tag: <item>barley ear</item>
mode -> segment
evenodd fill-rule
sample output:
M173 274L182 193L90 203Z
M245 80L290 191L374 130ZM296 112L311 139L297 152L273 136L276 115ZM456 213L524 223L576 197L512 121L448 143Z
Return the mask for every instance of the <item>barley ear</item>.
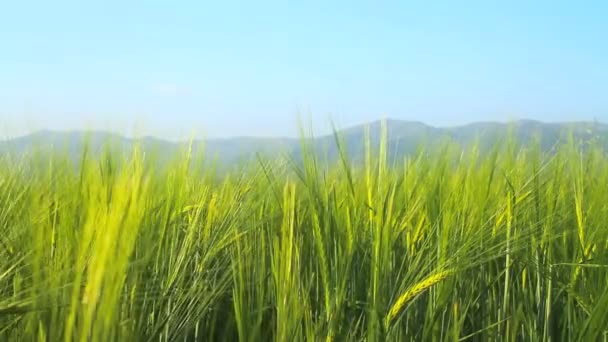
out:
M431 275L427 277L413 286L409 288L395 301L385 319L385 326L387 330L391 323L402 311L407 303L411 301L417 296L431 287L445 279L453 273L453 270L446 270Z

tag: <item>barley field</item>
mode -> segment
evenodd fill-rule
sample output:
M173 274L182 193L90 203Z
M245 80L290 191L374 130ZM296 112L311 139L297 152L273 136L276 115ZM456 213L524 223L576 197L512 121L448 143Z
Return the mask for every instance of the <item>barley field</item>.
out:
M445 143L437 153L423 150L402 160L392 160L385 133L378 149L368 144L360 163L344 152L338 133L335 142L341 151L338 160L328 161L302 144L302 160L260 158L229 172L217 171L204 155L195 155L186 148L169 162L159 165L151 154L136 148L131 151L84 152L75 162L63 154L4 155L0 160L0 341L486 341L603 341L608 335L608 157L600 145L567 140L546 151L535 145L520 147L510 140L487 151Z

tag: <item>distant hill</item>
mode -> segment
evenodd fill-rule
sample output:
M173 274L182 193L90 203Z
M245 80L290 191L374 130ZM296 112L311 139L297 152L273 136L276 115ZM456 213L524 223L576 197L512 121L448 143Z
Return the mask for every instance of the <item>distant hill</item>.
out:
M523 145L531 143L536 137L540 138L541 147L546 150L550 148L560 141L565 141L570 132L576 140L588 141L592 139L598 139L608 148L608 125L601 123L583 122L561 123L546 123L537 121L525 120L509 123L481 122L455 127L442 128L430 126L419 122L392 120L386 120L389 149L392 157L399 157L415 152L420 146L430 150L444 142L453 142L465 147L477 143L481 149L487 149L511 136L515 137L518 144ZM29 135L0 142L0 153L18 155L31 151L48 151L49 149L66 152L73 156L81 155L86 139L91 151L100 152L107 142L121 150L129 150L138 141L146 151L156 152L162 158L170 158L188 145L188 142L172 142L152 137L131 139L107 132L69 132L41 131ZM272 158L287 154L299 160L301 152L301 139L289 138L268 138L237 137L191 142L194 153L202 152L224 164L230 164L256 157L258 153ZM369 132L371 146L376 147L380 144L382 121L377 121L367 124L344 129L338 132L344 147L353 160L361 159L364 151L366 131ZM305 140L315 151L331 160L337 157L338 151L333 134Z

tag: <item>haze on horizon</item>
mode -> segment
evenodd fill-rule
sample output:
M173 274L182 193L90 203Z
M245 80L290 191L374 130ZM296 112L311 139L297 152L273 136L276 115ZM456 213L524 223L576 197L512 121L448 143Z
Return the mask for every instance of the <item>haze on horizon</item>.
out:
M191 1L165 3L110 1L101 2L43 1L8 2L0 13L0 39L3 43L0 59L0 136L15 136L42 129L61 130L87 129L108 130L124 134L135 132L171 139L192 135L212 137L245 136L297 136L298 118L312 122L314 128L325 132L330 118L341 128L383 118L418 121L435 126L456 126L478 121L505 121L524 118L545 121L608 121L608 44L604 43L608 25L608 3L597 1L571 3L514 1L502 4L473 1L427 4L372 4L312 1L298 4L271 2L207 4Z

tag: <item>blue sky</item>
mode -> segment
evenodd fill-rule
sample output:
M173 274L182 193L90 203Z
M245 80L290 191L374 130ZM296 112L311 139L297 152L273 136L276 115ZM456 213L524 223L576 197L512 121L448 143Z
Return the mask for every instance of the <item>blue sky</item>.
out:
M193 135L211 137L245 135L264 136L297 135L298 115L312 121L318 132L326 129L330 117L342 127L386 117L420 121L439 126L459 125L474 121L528 118L549 121L593 120L608 121L608 3L604 1L502 1L339 2L335 1L270 2L198 1L7 1L0 6L0 116L3 135L15 135L38 129L108 129L126 133L150 134L173 139Z

